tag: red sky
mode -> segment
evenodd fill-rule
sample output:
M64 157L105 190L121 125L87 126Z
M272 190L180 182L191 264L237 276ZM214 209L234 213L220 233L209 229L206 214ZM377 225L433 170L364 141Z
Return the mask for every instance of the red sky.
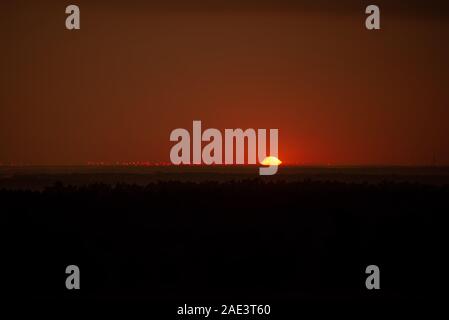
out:
M65 30L65 3L53 1L19 1L0 4L1 67L0 82L0 163L51 164L83 164L89 161L169 161L170 131L178 127L191 128L192 120L202 120L203 127L226 128L279 128L280 159L286 162L314 164L388 164L421 165L431 164L434 153L438 164L449 165L449 43L449 11L445 14L437 1L427 7L413 0L409 6L381 4L381 31L367 31L364 26L364 6L362 1L343 1L341 7L323 0L316 2L304 1L302 5L294 5L289 1L273 1L251 2L243 7L232 1L206 6L202 1L194 1L190 7L173 0L167 5L147 5L142 1L76 1L81 10L81 31Z

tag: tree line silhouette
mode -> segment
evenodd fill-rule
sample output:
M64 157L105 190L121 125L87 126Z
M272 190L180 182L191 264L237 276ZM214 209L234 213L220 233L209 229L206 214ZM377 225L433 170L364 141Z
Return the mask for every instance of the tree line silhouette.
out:
M378 184L306 181L294 182L265 182L256 179L230 182L158 182L142 186L127 184L96 184L73 186L57 183L40 191L14 190L0 190L3 226L6 237L5 267L6 289L15 297L81 298L124 298L137 297L156 300L173 299L212 299L259 298L277 300L294 299L368 299L374 296L385 300L431 298L441 294L445 275L446 237L449 185L435 186L416 183L383 182ZM75 294L64 288L65 267L71 264L79 265L81 272L81 290ZM375 293L365 288L365 267L371 264L377 264L381 271L381 290Z

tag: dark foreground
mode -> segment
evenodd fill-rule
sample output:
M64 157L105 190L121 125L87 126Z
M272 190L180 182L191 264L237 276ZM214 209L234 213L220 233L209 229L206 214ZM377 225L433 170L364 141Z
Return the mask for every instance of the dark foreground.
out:
M124 184L113 185L99 184L73 187L57 184L42 191L0 190L3 234L7 240L2 263L6 269L2 286L14 300L47 298L67 301L91 299L129 301L136 299L150 303L267 303L290 302L294 304L310 301L319 304L339 302L411 303L415 301L436 300L447 297L446 238L449 203L449 186L414 183L385 182L376 184L310 181L263 183L257 179L238 182L160 182L143 186ZM79 265L81 273L81 289L69 291L65 287L65 267L72 264ZM365 268L372 263L380 267L380 290L367 290L365 286Z

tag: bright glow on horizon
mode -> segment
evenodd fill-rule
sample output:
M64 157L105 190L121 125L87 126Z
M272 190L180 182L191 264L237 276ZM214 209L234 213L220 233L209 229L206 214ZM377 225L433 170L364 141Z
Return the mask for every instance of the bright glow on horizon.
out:
M271 166L277 166L281 164L282 162L277 157L271 156L267 156L261 163L262 165Z

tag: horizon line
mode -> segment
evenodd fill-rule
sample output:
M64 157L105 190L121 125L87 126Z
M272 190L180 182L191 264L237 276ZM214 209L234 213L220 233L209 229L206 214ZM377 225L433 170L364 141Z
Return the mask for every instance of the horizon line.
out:
M143 167L206 167L246 167L261 166L261 164L213 164L209 165L203 164L184 164L176 165L169 162L160 162L138 161L132 161L128 162L89 162L81 164L40 164L18 163L0 163L0 167L4 168L9 167ZM284 162L278 167L348 167L358 168L369 167L444 167L449 167L449 164L400 164L396 163L372 164L351 164L329 163L297 163L293 162L289 163Z

